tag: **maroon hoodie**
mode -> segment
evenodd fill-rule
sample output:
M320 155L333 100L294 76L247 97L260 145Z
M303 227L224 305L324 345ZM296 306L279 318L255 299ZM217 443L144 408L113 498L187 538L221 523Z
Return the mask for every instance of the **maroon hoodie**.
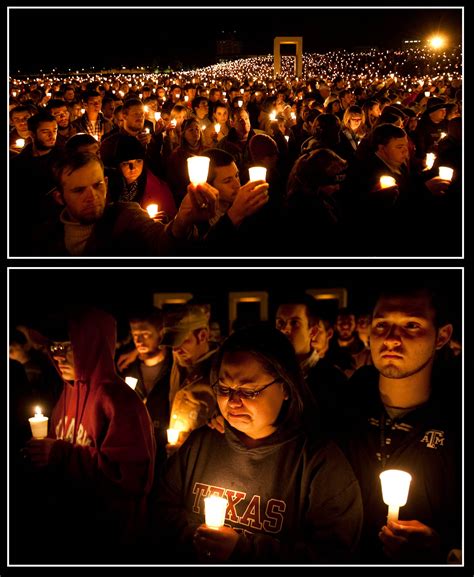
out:
M145 407L133 390L116 374L114 360L116 329L114 318L103 311L89 309L69 322L69 333L73 350L76 379L74 383L66 382L61 396L52 413L49 436L58 439L51 452L50 463L52 470L56 471L61 494L66 501L65 507L70 507L87 523L99 530L105 530L111 539L124 543L134 541L144 519L145 503L153 481L155 446L151 421Z

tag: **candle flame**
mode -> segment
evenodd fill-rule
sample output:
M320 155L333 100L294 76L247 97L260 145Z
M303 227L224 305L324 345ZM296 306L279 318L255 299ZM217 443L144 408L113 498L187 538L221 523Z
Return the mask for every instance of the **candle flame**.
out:
M36 406L35 409L35 416L42 416L42 410L40 406Z

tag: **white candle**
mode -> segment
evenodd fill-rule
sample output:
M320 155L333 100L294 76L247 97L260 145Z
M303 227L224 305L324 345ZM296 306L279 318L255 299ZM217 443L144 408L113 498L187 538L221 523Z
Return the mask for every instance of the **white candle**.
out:
M45 417L42 413L41 409L38 405L35 409L35 413L34 417L29 418L29 421L32 433L33 438L42 439L47 437L48 431L48 417Z
M289 135L286 135L284 136L287 142L289 142Z
M431 169L433 165L436 158L436 155L433 153L427 153L426 158L426 167L427 169Z
M188 171L190 182L196 186L207 181L207 179L209 168L210 158L203 156L195 156L187 159Z
M276 111L272 111L272 113L270 113L269 117L271 121L275 121L276 119Z
M214 126L215 132L218 134L219 133L221 129L221 125L218 123L217 122Z
M450 167L440 166L439 169L439 177L444 180L451 181L452 179L454 170Z
M447 135L447 133L445 132L441 132L440 135L440 140L446 137Z
M161 112L155 112L154 115L155 121L157 121L161 119Z
M430 97L430 91L425 91L424 94L425 97Z
M150 133L150 129L149 128L145 128L145 133L148 134Z
M243 102L242 100L238 100L238 106L241 107L243 106Z
M170 122L171 126L174 128L175 128L177 124L177 120L176 119L172 119Z
M21 148L23 148L25 145L25 139L19 138L20 139L16 139L15 143L16 147Z
M187 95L184 96L184 101L187 102L188 102L189 98L189 96Z
M396 181L393 177L389 176L381 176L380 179L380 185L382 189L388 188L392 187L396 185Z
M144 112L147 113L149 112L149 108L148 105L145 105L144 108Z
M125 379L126 384L130 386L133 390L135 389L138 382L138 379L130 376L126 376Z
M406 505L411 480L412 478L410 474L404 471L398 470L386 470L379 475L382 486L382 494L384 503L388 506L388 521L397 521L399 508L400 507Z
M156 215L158 212L158 204L149 204L146 208L147 211L150 217L151 218L153 219Z
M217 529L223 526L225 519L227 507L227 499L220 497L216 495L213 495L204 499L205 505L205 521L207 526L212 528Z
M180 431L176 429L170 428L171 429L167 429L167 436L168 442L170 445L174 445L178 442L179 436Z
M86 113L86 109L85 108L81 108L81 114L85 114Z
M264 180L266 179L266 175L267 169L264 167L252 167L250 168L249 169L249 180L252 181Z
M203 124L201 127L201 129L203 132L206 128L206 125Z

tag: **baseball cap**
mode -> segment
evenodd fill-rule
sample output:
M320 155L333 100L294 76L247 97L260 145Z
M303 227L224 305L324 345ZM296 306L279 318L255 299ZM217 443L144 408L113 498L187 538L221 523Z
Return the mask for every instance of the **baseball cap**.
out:
M168 314L165 318L163 337L160 345L164 346L176 347L181 345L191 331L201 328L206 328L209 324L209 313L202 307L198 305L185 305L178 310Z

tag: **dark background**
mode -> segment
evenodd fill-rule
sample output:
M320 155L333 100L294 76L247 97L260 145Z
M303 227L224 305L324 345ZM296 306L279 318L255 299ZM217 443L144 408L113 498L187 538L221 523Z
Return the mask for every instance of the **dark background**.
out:
M350 49L356 47L401 48L403 39L426 39L437 31L446 34L454 46L461 43L461 10L445 8L426 9L378 8L289 8L271 7L255 9L230 7L153 9L149 8L22 8L11 7L9 14L10 73L47 71L55 67L66 71L69 67L89 70L93 65L97 69L122 66L163 66L181 64L185 66L199 66L215 63L216 40L230 32L243 42L243 54L273 54L273 40L275 36L303 36L303 52L323 52L333 49Z
M241 269L106 269L45 269L31 270L10 270L10 325L30 322L43 319L47 312L61 310L72 303L91 303L111 311L119 321L119 328L123 331L128 330L127 313L138 307L153 304L153 292L184 292L192 293L196 302L211 304L212 317L220 323L224 333L228 333L228 293L232 291L267 291L269 295L269 319L273 322L276 306L290 295L300 294L308 289L345 287L348 291L348 304L358 312L369 311L379 289L387 285L408 286L423 283L429 283L446 294L450 316L453 320L458 339L460 337L462 279L460 270L415 269L411 270L381 269ZM333 317L336 313L335 302L322 302L321 311ZM251 304L243 306L242 314L251 317L256 311L256 306Z

